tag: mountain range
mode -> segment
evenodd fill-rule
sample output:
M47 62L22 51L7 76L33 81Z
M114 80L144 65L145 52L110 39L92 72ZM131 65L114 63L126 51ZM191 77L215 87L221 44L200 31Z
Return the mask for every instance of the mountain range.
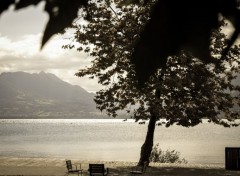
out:
M79 86L68 84L70 83L65 82L53 74L43 72L30 74L25 72L8 72L0 74L0 118L96 118L96 116L103 116L100 111L96 109L96 105L93 100L94 94L88 92Z

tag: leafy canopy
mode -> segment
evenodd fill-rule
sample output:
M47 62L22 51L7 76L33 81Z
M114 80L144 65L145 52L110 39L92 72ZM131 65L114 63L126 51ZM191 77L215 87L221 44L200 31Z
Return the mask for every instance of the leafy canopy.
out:
M157 69L165 67L169 56L178 54L183 49L187 50L207 64L210 63L215 63L215 60L211 56L209 48L210 44L211 31L218 28L219 14L231 22L235 29L225 49L220 54L225 57L229 49L239 36L240 30L240 15L239 0L200 0L196 1L182 0L158 0L152 11L149 15L150 19L140 34L139 40L134 43L134 51L131 58L132 61L135 66L137 80L139 85L142 86ZM18 10L32 5L36 5L43 1L45 4L44 10L49 14L49 19L43 35L41 48L46 44L46 43L54 34L61 33L70 26L79 13L90 21L94 18L98 18L91 9L92 4L92 0L2 0L0 3L0 14L6 10L12 5ZM151 0L113 0L120 5L135 4L142 5L142 9L152 3ZM141 12L137 18L142 18L141 16L146 14L141 14ZM95 3L103 3L99 0L96 0ZM109 3L108 0L104 0L103 2Z
M64 46L64 48L82 50L94 58L91 66L79 70L76 76L89 76L89 78L98 77L99 83L106 87L98 92L95 98L98 110L106 110L107 114L116 117L118 110L126 109L137 120L150 118L152 111L159 118L165 118L167 127L171 125L176 124L188 127L201 123L203 118L207 118L211 122L229 127L238 125L235 121L239 116L239 107L240 103L239 96L239 83L234 85L234 81L239 74L240 60L239 62L240 46L235 46L231 48L226 56L220 59L222 52L227 44L226 36L222 34L220 28L212 33L210 52L211 50L211 56L217 60L218 66L206 64L201 60L195 57L189 52L182 50L179 54L168 57L165 67L156 71L145 85L144 89L138 89L135 70L130 58L134 51L135 42L139 40L140 36L139 34L149 19L150 9L154 2L150 3L144 7L132 5L120 8L115 7L109 0L108 3L103 2L95 3L93 2L88 4L89 11L92 18L88 23L76 23L72 27L75 31L72 43L76 42L82 45L77 45L71 44ZM223 21L221 25L226 25Z

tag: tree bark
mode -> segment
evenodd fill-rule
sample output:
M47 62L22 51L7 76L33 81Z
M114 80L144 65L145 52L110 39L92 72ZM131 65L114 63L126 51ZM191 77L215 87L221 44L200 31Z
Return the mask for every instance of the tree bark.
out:
M140 159L138 163L139 166L143 166L144 162L147 162L149 165L149 160L153 146L154 133L157 119L157 117L152 111L151 113L151 117L148 125L148 129L144 144L143 144L141 148Z
M148 129L144 144L142 145L141 149L140 158L138 164L139 166L143 166L145 161L146 163L147 161L147 165L148 165L150 161L149 160L152 150L153 146L154 132L155 132L156 122L157 121L159 116L155 112L155 107L154 103L150 105L150 114L151 116L149 122ZM160 98L161 94L160 89L158 88L156 88L155 95L156 100ZM160 76L159 75L159 80L160 84L163 80L163 77L165 72L165 68L163 68L163 70Z

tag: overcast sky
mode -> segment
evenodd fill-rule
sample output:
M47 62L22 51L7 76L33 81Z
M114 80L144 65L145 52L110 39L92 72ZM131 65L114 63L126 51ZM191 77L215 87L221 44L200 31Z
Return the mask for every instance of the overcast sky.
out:
M46 24L48 20L48 16L47 13L43 12L43 2L37 6L33 6L17 11L13 11L11 8L0 16L0 73L5 72L26 71L24 72L37 73L43 71L54 74L65 81L75 85L79 85L90 92L95 92L101 88L98 84L96 80L90 80L87 78L79 78L73 75L78 71L79 68L83 68L90 64L91 58L87 54L78 52L73 50L64 50L61 48L63 44L67 44L66 36L56 36L47 43L41 52L40 49L41 38Z

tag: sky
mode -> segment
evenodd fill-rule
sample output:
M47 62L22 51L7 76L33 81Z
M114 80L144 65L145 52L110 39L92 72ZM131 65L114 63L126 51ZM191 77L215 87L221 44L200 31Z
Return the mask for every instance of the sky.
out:
M5 72L11 72L22 71L32 73L38 73L42 71L54 74L63 80L74 85L78 85L90 92L96 92L102 88L97 82L97 80L90 80L86 77L82 78L77 77L74 75L79 69L90 65L91 57L84 53L80 53L73 50L66 50L62 49L62 45L66 44L70 41L66 38L72 37L69 35L54 35L41 51L40 48L41 40L44 29L48 20L48 15L43 10L44 3L40 3L39 5L30 7L14 12L12 7L7 11L3 12L0 18L0 73Z

